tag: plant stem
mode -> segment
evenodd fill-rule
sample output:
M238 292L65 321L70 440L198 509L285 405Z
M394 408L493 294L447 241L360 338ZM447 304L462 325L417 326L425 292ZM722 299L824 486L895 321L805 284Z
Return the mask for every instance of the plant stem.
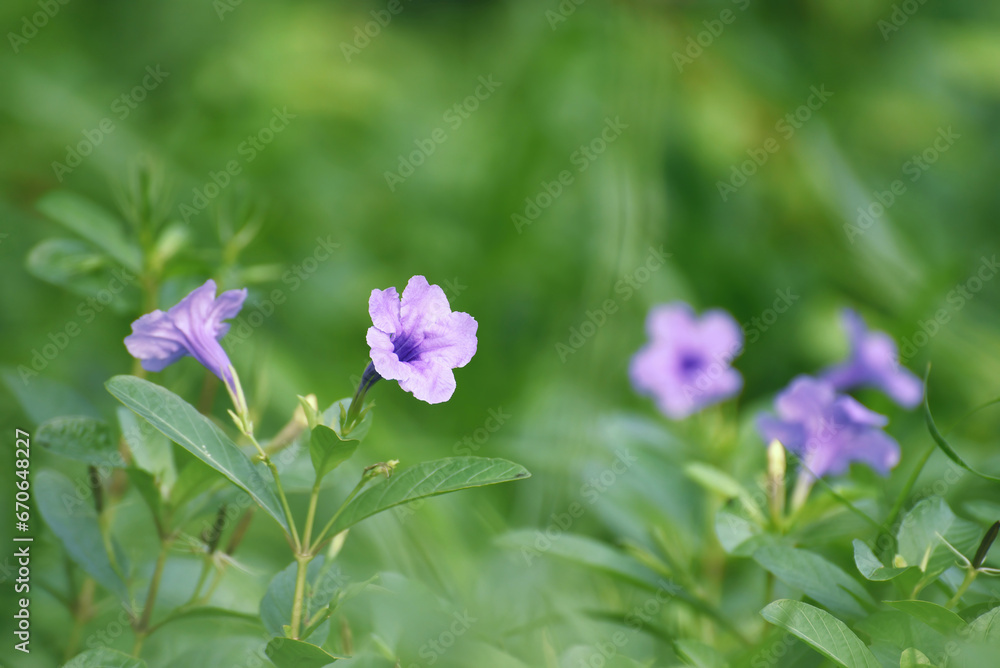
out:
M350 502L358 494L369 480L363 477L340 506L329 521L318 534L312 546L314 550L317 550L327 534L332 528Z
M311 555L300 555L296 555L297 567L297 572L293 603L291 623L291 637L297 639L300 634L304 605L304 596L308 566L312 558Z
M152 616L159 587L166 561L169 548L171 541L167 538L161 539L161 546L148 591L142 614L137 626L137 630L144 631L147 627Z
M252 433L244 433L257 449L261 460L269 469L275 482L278 495L290 532L294 550L298 553L301 552L304 546L300 541L298 533L290 506L278 473L277 468L268 455L255 438Z
M954 607L972 584L978 574L978 570L973 568L969 568L962 583L956 591L954 595L945 605L948 610Z
M171 537L161 536L160 549L144 605L141 617L133 626L136 637L132 652L133 656L139 658L142 646L148 633L148 629L154 608L170 545L172 541Z
M320 490L320 481L318 478L311 492L303 536L302 548L307 553L312 553L311 537L314 524Z
M69 661L76 653L76 648L79 642L83 627L93 614L93 597L96 587L96 582L88 576L84 581L73 607L74 623L66 644L64 661Z
M199 576L191 596L187 602L180 607L183 608L194 605L197 601L198 597L210 571L212 561L210 556L205 556Z

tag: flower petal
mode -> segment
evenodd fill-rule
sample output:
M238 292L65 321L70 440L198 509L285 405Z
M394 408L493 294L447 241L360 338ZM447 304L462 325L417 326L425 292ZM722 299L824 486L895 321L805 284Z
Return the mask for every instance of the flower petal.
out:
M399 384L402 389L412 393L416 398L431 404L441 403L450 399L456 389L456 381L452 369L446 364L431 360L420 359L406 364L411 372L408 377L399 380Z
M400 328L400 299L395 287L391 287L385 290L372 290L369 302L369 312L375 327L388 334L395 334Z
M134 357L141 360L143 368L149 371L158 372L188 354L185 337L173 324L168 315L159 309L141 317L132 324L133 333L125 338L124 342L129 353Z
M190 355L225 382L231 383L230 364L228 356L217 340L228 331L228 324L222 323L224 319L234 317L240 310L247 294L246 289L228 291L216 299L216 283L210 279L194 290L166 312L158 310L143 316L132 324L133 334L125 338L125 345L131 354L142 361L143 368L152 371L159 371L186 355Z
M400 317L401 331L410 334L421 332L434 326L438 321L446 318L452 313L447 297L440 286L429 284L425 277L417 275L411 278L403 292L400 308Z

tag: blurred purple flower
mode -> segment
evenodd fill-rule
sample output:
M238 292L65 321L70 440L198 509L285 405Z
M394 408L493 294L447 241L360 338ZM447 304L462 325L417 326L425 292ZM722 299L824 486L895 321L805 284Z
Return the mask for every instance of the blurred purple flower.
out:
M906 408L914 408L923 398L923 385L918 377L900 364L897 346L888 334L869 330L860 315L850 309L845 309L843 315L844 325L850 339L851 353L848 360L825 371L821 377L832 384L839 392L862 386L874 387L882 391L898 404Z
M703 408L737 394L743 385L742 375L730 367L731 360L742 351L743 333L731 315L721 310L710 310L698 318L688 304L677 302L654 307L647 316L646 327L650 341L634 355L630 365L630 375L633 386L638 392L652 396L663 413L673 419L682 419Z
M806 470L818 477L847 472L850 462L857 461L865 463L884 476L899 462L900 452L898 443L881 429L889 422L886 417L869 410L852 397L838 394L829 382L807 376L799 376L775 398L775 406L778 416L764 415L758 418L757 427L766 443L776 439L800 458Z
M478 323L467 313L451 311L447 297L439 286L429 284L423 276L413 276L408 283L401 300L394 286L385 290L373 290L369 302L369 309L373 324L367 334L375 376L361 385L369 387L380 377L397 380L401 388L411 393L417 398L431 404L448 401L457 386L452 369L465 366L476 353Z
M130 354L141 361L145 371L160 371L183 357L190 355L232 388L233 380L230 370L231 363L219 340L229 331L229 324L222 321L238 315L247 294L247 289L225 291L216 299L216 283L211 279L194 290L166 312L156 310L141 317L131 324L133 333L125 338L124 342Z

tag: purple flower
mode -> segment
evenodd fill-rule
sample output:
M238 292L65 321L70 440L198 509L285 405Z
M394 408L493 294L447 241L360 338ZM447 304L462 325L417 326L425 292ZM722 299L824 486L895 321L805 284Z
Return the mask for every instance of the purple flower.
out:
M849 359L843 363L827 369L821 376L838 390L843 391L862 386L874 387L882 391L898 404L906 408L914 408L923 398L923 385L918 377L900 364L897 346L887 333L869 331L861 316L851 309L845 309L843 315L844 325L850 339L851 351Z
M216 283L211 279L194 290L166 312L155 310L132 323L132 334L123 340L130 354L141 361L144 369L155 372L160 371L185 356L190 355L232 388L231 361L218 341L229 331L229 324L222 322L238 314L247 295L247 289L226 291L216 298Z
M401 388L411 393L417 398L431 404L448 401L457 386L452 369L465 366L476 353L478 323L467 313L451 311L447 297L439 286L429 284L423 276L413 276L400 297L394 287L384 290L373 290L369 302L369 310L374 326L368 329L367 341L371 349L371 359L377 376L398 381ZM379 379L375 377L367 382L368 387Z
M723 310L710 310L698 319L689 305L679 302L654 307L647 316L646 327L650 340L633 358L630 365L630 375L633 386L641 393L653 396L662 412L672 419L681 419L705 407L737 394L743 383L741 375L729 366L732 359L742 351L743 334L736 321Z
M757 427L765 441L777 440L801 459L805 469L817 477L847 472L850 462L859 461L869 465L884 476L899 462L900 452L898 443L881 429L889 422L886 417L869 410L853 398L845 395L839 395L829 382L807 376L799 376L776 398L775 406L778 416L765 415L758 418Z

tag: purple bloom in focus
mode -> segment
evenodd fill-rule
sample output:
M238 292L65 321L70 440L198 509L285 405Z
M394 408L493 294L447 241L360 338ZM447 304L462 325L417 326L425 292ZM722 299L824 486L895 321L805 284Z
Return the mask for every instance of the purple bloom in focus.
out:
M132 334L123 340L130 354L141 361L145 371L160 371L185 356L190 355L232 388L233 380L229 370L231 363L219 340L229 331L229 324L222 321L234 317L238 314L247 295L247 289L225 291L216 299L216 283L211 279L194 290L166 312L155 310L132 323Z
M630 367L631 382L637 391L654 397L660 410L671 419L680 419L738 393L743 383L741 375L729 366L732 359L742 350L743 336L739 324L723 310L710 310L698 319L689 305L679 302L654 307L647 316L646 327L650 340L633 358Z
M451 311L447 297L439 286L429 284L423 276L413 276L399 298L395 286L384 290L373 290L369 302L369 310L374 326L368 329L367 341L371 349L371 358L377 376L398 381L401 388L411 393L417 398L431 404L448 401L457 386L452 369L465 366L476 353L478 323L467 313ZM378 380L376 376L368 385Z
M869 331L861 316L851 309L845 309L843 314L844 324L849 336L851 351L849 359L845 362L827 369L822 375L823 379L831 383L835 389L842 391L861 386L870 386L879 389L901 406L913 409L923 398L923 385L918 377L900 364L897 346L887 333Z
M807 376L799 376L776 398L775 405L777 416L765 415L758 418L758 429L765 441L777 440L801 459L806 470L818 477L847 472L850 462L861 461L885 476L899 461L900 451L898 443L881 429L889 422L886 417L870 410L851 397L839 394L829 382Z

